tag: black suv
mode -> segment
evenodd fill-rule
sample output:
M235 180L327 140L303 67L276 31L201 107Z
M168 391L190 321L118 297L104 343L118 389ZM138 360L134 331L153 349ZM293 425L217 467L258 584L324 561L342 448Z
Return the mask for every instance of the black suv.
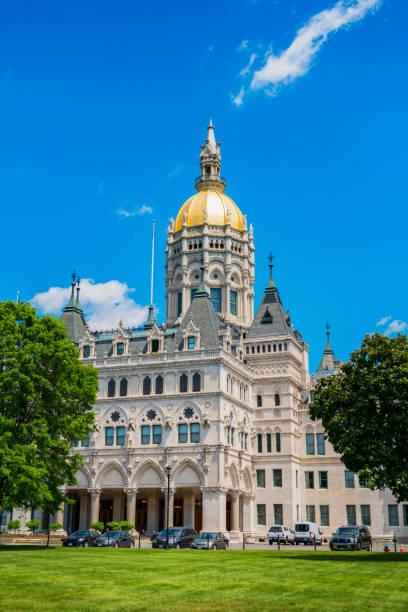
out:
M196 531L191 527L170 527L168 531L168 548L190 548L193 542L197 537ZM152 548L166 548L166 543L167 531L165 528L152 542Z
M361 550L363 549L370 550L372 546L372 540L370 532L368 528L364 526L344 526L338 528L329 542L330 550Z

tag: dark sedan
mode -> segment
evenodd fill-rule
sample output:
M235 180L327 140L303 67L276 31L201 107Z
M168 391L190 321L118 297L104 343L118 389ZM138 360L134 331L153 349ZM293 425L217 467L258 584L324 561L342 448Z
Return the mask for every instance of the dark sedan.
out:
M83 547L93 546L94 541L98 538L98 534L96 531L89 530L85 531L75 531L69 536L65 538L61 539L63 546L76 547L80 546Z
M229 543L229 539L222 533L218 532L202 532L194 541L191 546L194 549L205 549L210 550L227 549Z
M122 547L135 548L135 540L133 536L128 533L124 531L111 531L105 533L97 538L94 543L94 546L101 547L110 547L117 548Z
M337 530L333 535L329 542L330 550L361 550L363 549L370 550L372 545L372 540L370 532L368 528L364 526L345 526L337 529Z

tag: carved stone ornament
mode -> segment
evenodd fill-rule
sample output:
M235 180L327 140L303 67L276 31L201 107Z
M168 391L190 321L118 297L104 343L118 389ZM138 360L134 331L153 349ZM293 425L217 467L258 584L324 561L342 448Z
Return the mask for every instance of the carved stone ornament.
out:
M206 411L203 415L203 417L202 422L204 427L210 427L210 423L211 424L209 415Z

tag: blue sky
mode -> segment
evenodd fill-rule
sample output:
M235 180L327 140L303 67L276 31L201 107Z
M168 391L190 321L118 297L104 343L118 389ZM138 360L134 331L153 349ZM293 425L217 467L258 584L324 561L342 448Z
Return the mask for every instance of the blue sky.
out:
M162 321L164 317L164 250L168 220L194 191L194 178L199 174L198 157L210 116L214 121L216 138L221 141L226 189L254 226L256 253L256 303L260 298L268 276L266 261L270 249L275 255L275 279L295 325L310 347L311 368L316 369L325 343L324 326L329 319L336 356L344 361L366 333L404 328L407 316L407 194L407 100L408 94L406 29L408 6L403 0L354 0L336 5L329 0L242 0L199 3L185 2L28 2L4 0L0 12L0 102L1 106L0 199L2 212L1 253L3 265L0 299L14 299L18 288L24 300L46 293L37 303L46 311L59 311L74 266L85 280L83 295L97 322L114 324L122 316L140 320L149 301L149 262L152 218L157 220L155 301ZM346 10L361 10L353 19ZM116 211L145 212L127 216ZM391 316L381 327L376 322Z

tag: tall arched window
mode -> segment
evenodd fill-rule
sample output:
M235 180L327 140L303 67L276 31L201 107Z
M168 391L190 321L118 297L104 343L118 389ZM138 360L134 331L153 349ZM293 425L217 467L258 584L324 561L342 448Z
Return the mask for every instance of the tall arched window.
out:
M150 395L151 391L151 378L148 376L146 376L143 380L143 395Z
M186 374L184 373L182 374L181 374L179 382L179 389L181 393L186 392L187 392L188 380L188 378Z
M128 382L126 378L122 378L120 381L120 396L127 396L128 388Z
M108 383L108 397L114 397L115 395L116 387L116 383L114 379L110 379Z
M193 376L192 383L192 390L193 392L197 392L201 390L201 376L199 373L195 373Z
M163 392L163 377L160 375L156 377L155 382L155 393L158 394L162 394Z

